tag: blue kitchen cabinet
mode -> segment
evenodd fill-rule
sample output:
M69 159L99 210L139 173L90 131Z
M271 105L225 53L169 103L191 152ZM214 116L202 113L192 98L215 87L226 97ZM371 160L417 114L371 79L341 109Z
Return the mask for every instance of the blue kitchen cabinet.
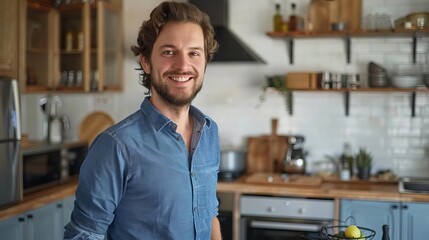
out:
M42 239L47 240L53 240L62 239L63 235L62 226L63 219L62 210L62 205L61 201L46 205L43 207L30 211L25 214L26 217L25 222L25 240L38 240Z
M63 238L63 201L58 201L30 211L26 212L23 214L0 221L0 240L10 240L57 240Z
M390 240L403 240L407 239L418 240L427 240L429 235L429 203L401 202L372 201L358 200L349 200L341 199L340 217L343 222L347 217L351 216L356 220L356 225L372 229L377 232L375 239L380 239L382 235L382 224L388 224L390 228Z
M3 240L23 240L24 238L24 216L14 216L16 217L12 217L5 220L0 221L0 239Z
M70 220L71 214L73 210L74 206L75 197L73 196L68 198L67 198L63 200L63 228Z
M429 233L429 203L412 203L406 202L408 203L402 203L401 211L402 215L402 239L408 239L419 240L428 239Z
M357 200L349 200L345 199L341 200L340 216L340 220L345 221L351 215L355 220L356 225L374 230L376 233L375 239L381 239L382 233L382 224L388 224L390 228L390 232L389 232L391 240L400 240L400 227L401 229L400 220L400 203L398 202L371 201ZM345 224L352 224L349 221Z

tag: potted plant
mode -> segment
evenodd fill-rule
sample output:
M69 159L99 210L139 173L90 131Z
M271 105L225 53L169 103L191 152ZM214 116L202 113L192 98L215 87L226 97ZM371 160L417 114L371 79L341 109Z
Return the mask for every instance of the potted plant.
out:
M371 154L366 150L362 148L360 148L358 153L356 155L354 160L355 160L356 167L358 172L358 177L359 179L368 180L370 176L372 165L373 167L373 163Z
M268 88L272 88L276 90L278 94L282 95L284 97L286 110L291 115L292 115L293 109L293 100L292 91L286 87L285 82L285 76L283 75L274 75L272 76L267 76L267 85L263 87L263 91L262 95L259 96L260 103L264 102L266 97L266 92Z

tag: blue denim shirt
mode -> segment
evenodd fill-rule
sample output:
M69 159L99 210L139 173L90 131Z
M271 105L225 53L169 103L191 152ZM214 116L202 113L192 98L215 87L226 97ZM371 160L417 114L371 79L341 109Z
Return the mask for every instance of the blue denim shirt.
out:
M190 153L180 134L176 132L176 124L159 112L146 98L138 111L101 133L93 143L81 168L75 203L70 222L65 228L64 239L103 239L106 234L109 240L125 239L129 240L138 239L164 240L171 239L189 240L193 239L204 240L210 239L212 220L218 213L218 203L216 195L217 174L219 170L220 153L218 137L218 129L217 124L191 105L190 112L194 119L194 128Z

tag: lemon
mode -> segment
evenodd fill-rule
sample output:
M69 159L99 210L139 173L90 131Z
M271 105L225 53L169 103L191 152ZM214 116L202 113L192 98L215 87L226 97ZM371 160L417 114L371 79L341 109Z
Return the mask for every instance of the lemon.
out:
M357 226L353 225L349 225L345 230L345 236L348 238L357 238L361 237L361 232L359 228Z

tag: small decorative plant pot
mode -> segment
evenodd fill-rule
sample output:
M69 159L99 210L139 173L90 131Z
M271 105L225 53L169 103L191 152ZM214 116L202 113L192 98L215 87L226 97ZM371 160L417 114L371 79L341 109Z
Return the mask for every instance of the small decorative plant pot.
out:
M370 178L371 168L372 167L362 167L358 168L358 178L362 180L368 180Z

